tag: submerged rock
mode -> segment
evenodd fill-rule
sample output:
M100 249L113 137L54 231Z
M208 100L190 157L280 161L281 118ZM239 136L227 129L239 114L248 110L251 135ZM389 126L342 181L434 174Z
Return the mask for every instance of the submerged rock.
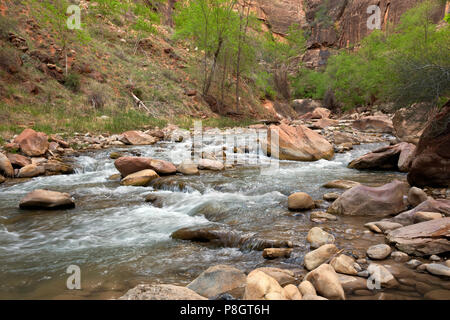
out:
M331 214L346 215L385 215L391 215L399 213L407 209L407 205L404 200L409 188L408 184L396 180L381 187L370 187L362 185L359 185L343 193L330 207L327 212Z
M29 210L38 209L67 209L74 208L75 204L73 198L68 193L64 193L39 189L33 191L28 194L21 200L19 205L21 209L31 209Z
M329 182L322 186L325 188L347 189L350 189L359 185L360 185L360 183L352 181L346 180L335 180Z
M209 268L202 273L186 287L202 296L210 299L216 296L227 293L238 299L242 297L245 289L247 276L242 271L231 266L223 265L218 265Z
M126 294L119 298L119 300L209 300L186 287L177 286L173 285L164 285L166 284L157 285L141 284L132 289L129 290Z

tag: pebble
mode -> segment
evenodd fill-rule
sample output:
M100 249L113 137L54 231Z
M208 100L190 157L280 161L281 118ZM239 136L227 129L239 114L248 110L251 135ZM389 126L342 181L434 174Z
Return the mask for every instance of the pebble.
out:
M445 265L441 264L433 263L431 264L427 264L426 266L426 270L433 275L450 277L450 268Z
M421 265L423 264L419 261L415 259L414 259L410 260L410 261L406 263L406 265L414 269L415 269Z
M440 257L436 255L432 255L430 258L431 261L436 261L434 262L441 261L441 258Z
M388 257L391 253L391 248L389 245L383 244L378 244L380 245L375 245L370 247L366 252L368 257L372 259L378 260L382 260Z

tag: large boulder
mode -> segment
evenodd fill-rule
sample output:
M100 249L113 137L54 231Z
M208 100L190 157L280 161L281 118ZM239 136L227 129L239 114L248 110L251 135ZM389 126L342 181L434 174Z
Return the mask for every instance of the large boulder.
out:
M40 156L44 155L47 151L49 147L48 137L45 133L37 132L32 129L25 129L21 134L14 139L14 143L18 144L22 152L28 156L34 156L32 157Z
M114 162L115 166L124 178L125 177L131 174L144 170L150 169L161 175L175 174L177 169L173 164L167 161L161 160L156 160L151 158L141 157L121 157Z
M416 150L414 159L411 166L408 176L408 182L413 186L422 187L427 186L446 187L450 187L450 101L441 109L443 110L431 120L425 129L421 137Z
M124 178L121 182L121 185L126 186L146 187L147 186L154 180L160 177L158 175L154 170L148 169L147 170L143 170L129 175Z
M129 290L126 294L119 298L121 300L192 300L208 300L208 299L185 287L178 286L172 285L164 285L166 284L157 285L141 284L132 289Z
M312 113L312 119L328 119L331 114L331 112L329 109L323 108L316 108Z
M338 251L337 247L333 244L326 244L324 245L323 245L317 249L306 254L304 258L304 264L306 269L311 271L318 267L322 264L326 262L335 255Z
M394 244L397 249L410 255L421 256L426 256L448 252L450 251L450 217L445 217L447 218L438 219L411 225L391 231L387 235L387 239L390 243Z
M19 205L21 209L31 209L29 210L38 209L67 209L74 208L75 204L73 198L68 193L64 193L39 189L33 191L29 193L21 200Z
M315 206L313 199L307 194L302 192L298 192L293 194L288 197L288 206L289 210L298 211L302 210L306 210L314 208Z
M265 273L259 270L253 270L247 277L246 286L244 295L243 300L286 300L283 289L280 285L276 280Z
M436 200L430 197L428 199L420 204L414 208L408 211L403 212L396 216L390 219L392 222L396 222L401 224L405 226L413 224L417 222L417 214L421 212L431 212L440 213L445 216L450 217L450 200L446 200L440 199Z
M336 300L345 300L345 294L342 286L339 280L338 276L333 267L328 264L323 264L316 269L312 271L305 276L305 280L306 280L312 283L318 294L326 298Z
M281 160L308 161L316 161L322 159L330 160L334 155L334 148L324 137L310 129L302 125L294 127L283 124L279 126L271 125L268 134L267 141L262 142L262 149L272 156Z
M416 145L418 144L420 137L424 130L427 124L429 118L430 110L428 103L417 103L405 108L403 108L397 111L393 119L394 133L395 135L400 141L412 143Z
M154 137L139 131L128 131L124 133L123 132L121 139L122 142L129 145L151 145L155 144L158 140L158 139Z
M227 265L218 265L209 268L201 274L186 287L207 298L212 298L225 293L231 294L234 298L241 298L244 292L247 277L241 270Z
M391 134L393 131L393 124L389 117L385 116L368 116L354 121L353 126L356 129L362 131L381 133Z
M170 162L162 160L151 159L150 162L150 169L152 169L160 175L172 175L176 173L177 171L177 167L176 169L175 165Z
M14 170L12 165L10 161L7 156L6 156L2 153L0 153L0 174L2 174L6 176L7 177L14 177Z
M413 159L413 155L416 148L415 145L403 142L399 144L380 148L361 157L351 162L347 167L355 169L388 170L398 170L403 172L407 172L411 165Z
M363 216L368 215L381 215L385 216L399 213L407 209L407 204L404 198L407 194L409 190L409 184L395 180L392 182L380 187L370 187L363 185L359 185L343 193L328 209L328 213L342 215L359 215Z

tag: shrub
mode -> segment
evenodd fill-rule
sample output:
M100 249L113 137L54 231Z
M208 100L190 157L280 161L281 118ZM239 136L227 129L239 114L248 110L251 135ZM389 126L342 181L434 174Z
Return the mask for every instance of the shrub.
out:
M70 90L76 93L80 91L81 85L80 78L79 74L75 73L69 73L65 78L64 82L64 86Z

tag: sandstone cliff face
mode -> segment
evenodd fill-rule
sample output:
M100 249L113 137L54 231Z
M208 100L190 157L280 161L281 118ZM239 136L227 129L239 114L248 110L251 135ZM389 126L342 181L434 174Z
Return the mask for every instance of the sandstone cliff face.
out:
M385 29L387 25L394 25L399 23L402 14L424 0L253 0L253 11L259 19L265 22L271 31L277 34L285 35L292 24L297 24L303 27L309 36L308 45L309 50L304 59L307 65L311 67L318 67L325 64L330 54L330 48L340 49L359 42L372 31L367 26L367 22L372 13L367 13L368 6L379 5L381 13L381 29ZM436 22L443 18L445 11L445 4L433 15Z

